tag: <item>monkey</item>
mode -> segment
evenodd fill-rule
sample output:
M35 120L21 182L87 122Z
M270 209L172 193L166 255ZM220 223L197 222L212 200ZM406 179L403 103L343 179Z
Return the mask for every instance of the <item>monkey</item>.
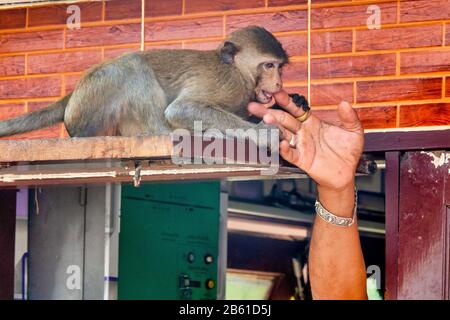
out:
M248 114L247 105L251 100L266 104L273 100L273 94L282 89L282 69L289 61L288 55L274 35L262 27L250 26L235 31L225 38L216 50L205 51L181 49L163 49L129 53L95 66L88 70L81 78L72 92L45 108L11 119L0 121L0 136L6 136L50 126L62 120L70 137L113 136L127 136L161 134L168 134L179 128L193 130L195 121L202 121L202 129L217 129L221 131L232 129L269 128L263 122L253 123L247 120Z

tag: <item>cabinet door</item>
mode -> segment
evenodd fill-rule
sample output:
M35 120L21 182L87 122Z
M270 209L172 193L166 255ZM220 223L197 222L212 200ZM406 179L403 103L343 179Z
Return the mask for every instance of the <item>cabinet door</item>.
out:
M397 299L449 299L449 233L450 177L450 151L415 151L405 153L400 157L399 184L398 244L397 272Z
M75 300L86 299L90 300L103 299L104 286L105 224L106 188L102 186L79 187L75 186L51 186L30 190L30 205L28 237L29 266L28 271L28 297L32 300L48 299Z
M72 299L76 300L82 298L82 287L75 286L71 287L66 285L69 276L73 273L73 280L82 283L84 240L85 207L80 202L80 195L81 189L77 187L66 187L56 186L43 188L36 190L30 190L30 204L28 238L29 265L28 272L28 296L30 300L51 299ZM80 276L80 280L75 279Z
M15 241L15 230L16 208L16 190L12 189L0 190L0 300L13 299L14 289L14 271Z

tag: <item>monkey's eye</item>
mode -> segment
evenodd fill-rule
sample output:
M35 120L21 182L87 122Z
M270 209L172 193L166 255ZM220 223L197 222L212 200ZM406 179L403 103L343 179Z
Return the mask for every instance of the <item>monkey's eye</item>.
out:
M281 76L283 72L283 65L280 65L278 69L278 72Z
M274 64L272 63L265 63L265 65L264 65L266 69L269 69L274 68Z

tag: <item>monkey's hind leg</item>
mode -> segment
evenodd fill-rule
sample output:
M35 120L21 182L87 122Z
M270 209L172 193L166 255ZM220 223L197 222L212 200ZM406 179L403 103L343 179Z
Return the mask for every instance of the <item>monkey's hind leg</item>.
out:
M65 126L68 132L71 137L111 136L118 135L117 128L118 118L120 111L115 114L107 110L110 109L120 110L120 102L110 103L100 104L98 100L92 99L87 99L84 97L76 97L75 101L69 103L69 107L65 114L64 121Z
M107 68L101 66L97 69L94 69L91 73L82 78L72 94L72 96L66 108L64 116L64 123L68 132L71 137L83 137L107 135L117 135L117 125L122 113L122 109L126 103L126 95L118 84L118 80L114 78Z
M98 66L89 71L79 82L73 93L64 115L64 122L70 135L79 137L109 135L119 135L132 136L147 131L147 115L141 112L144 103L146 110L152 110L152 99L148 98L148 94L153 92L151 88L155 84L153 72L141 55L137 54L130 54Z

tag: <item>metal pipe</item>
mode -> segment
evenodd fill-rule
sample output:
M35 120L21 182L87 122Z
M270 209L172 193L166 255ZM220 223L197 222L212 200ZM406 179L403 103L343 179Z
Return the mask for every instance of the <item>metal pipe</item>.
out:
M26 263L28 260L28 252L25 252L22 257L21 260L22 271L21 278L22 283L21 284L22 296L22 300L26 300L26 296L25 292L26 288L25 283L25 278L26 276L25 267L28 271L28 267Z

